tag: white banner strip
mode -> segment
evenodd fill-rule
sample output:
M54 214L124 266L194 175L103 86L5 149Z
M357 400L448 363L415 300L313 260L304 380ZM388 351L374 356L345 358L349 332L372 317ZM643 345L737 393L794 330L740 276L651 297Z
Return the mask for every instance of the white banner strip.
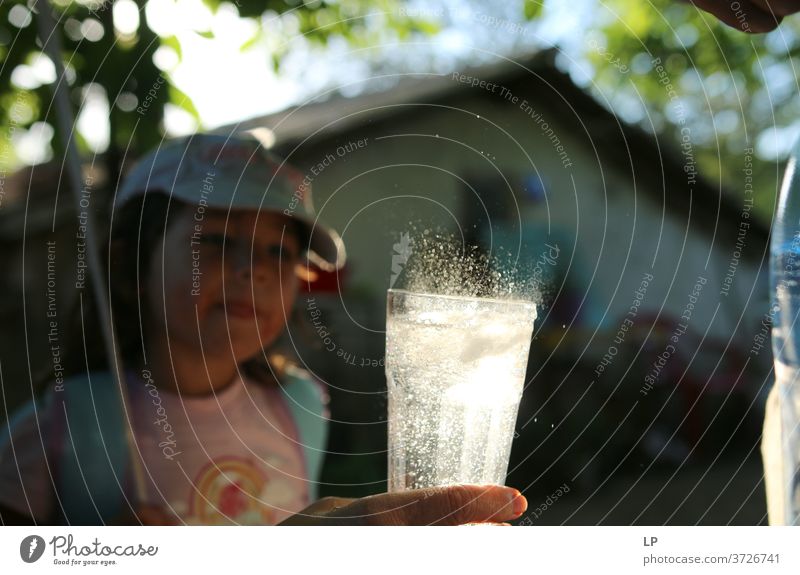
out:
M789 527L487 527L333 527L325 528L293 527L0 527L0 573L112 573L116 575L151 573L217 573L223 575L238 573L315 573L329 575L454 573L459 574L519 573L538 574L565 573L612 573L616 575L640 573L748 573L762 575L800 573L800 529Z

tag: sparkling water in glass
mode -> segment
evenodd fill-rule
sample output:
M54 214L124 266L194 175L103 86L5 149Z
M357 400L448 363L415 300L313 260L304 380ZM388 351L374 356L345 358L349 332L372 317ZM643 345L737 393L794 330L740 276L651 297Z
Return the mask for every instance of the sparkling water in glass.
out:
M521 397L536 308L534 302L435 295L388 290L386 364L389 412L389 491L459 484L504 484L519 403Z

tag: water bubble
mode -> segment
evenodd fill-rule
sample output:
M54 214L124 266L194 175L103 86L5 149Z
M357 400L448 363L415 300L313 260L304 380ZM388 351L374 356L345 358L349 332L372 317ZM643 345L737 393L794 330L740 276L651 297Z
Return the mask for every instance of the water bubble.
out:
M415 230L411 233L413 246L403 273L395 287L413 292L466 297L484 297L496 299L510 299L536 302L540 299L537 288L529 278L534 275L526 271L512 254L505 251L491 254L478 245L464 244L460 236L456 238L453 234L426 228L420 232Z

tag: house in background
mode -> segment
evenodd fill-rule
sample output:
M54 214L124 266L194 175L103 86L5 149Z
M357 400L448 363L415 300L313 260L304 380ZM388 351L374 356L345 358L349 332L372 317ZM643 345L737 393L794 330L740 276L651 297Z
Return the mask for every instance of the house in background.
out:
M692 318L693 326L709 327L709 335L724 338L753 326L764 312L767 297L759 276L768 229L751 215L744 190L724 190L697 175L690 140L684 156L676 143L623 123L556 68L553 52L543 52L523 62L510 62L448 75L405 75L383 90L354 97L316 101L237 125L240 130L256 128L274 149L305 170L320 216L342 232L351 258L348 281L379 297L390 284L393 249L400 236L432 226L481 243L496 253L498 246L533 261L551 246L558 246L558 284L550 287L559 297L564 290L580 295L571 319L583 327L615 328L646 272L655 275L648 288L646 307L679 318L699 275L708 280Z
M578 495L614 476L614 486L646 486L639 501L629 494L626 515L604 520L626 524L648 509L666 515L644 515L649 523L729 522L759 523L765 510L756 474L742 474L734 491L720 490L706 474L685 489L701 497L712 492L717 511L700 504L673 515L674 505L656 504L665 467L677 482L691 475L687 470L731 457L750 472L758 450L762 399L771 383L769 348L755 349L769 303L766 278L768 229L750 214L746 189L724 190L694 173L690 149L623 123L557 69L550 51L526 59L446 75L418 74L372 80L355 98L330 97L236 125L236 130L254 130L265 143L303 169L322 218L341 232L348 247L349 264L339 275L322 275L298 299L297 324L281 344L331 384L333 424L322 493L357 496L380 491L385 485L385 384L383 362L386 288L404 283L404 265L424 229L440 230L502 258L510 257L540 283L542 299L508 483L545 496L568 478ZM59 318L74 300L76 214L51 196L56 177L46 177L32 188L27 179L14 199L9 194L0 217L0 255L4 269L2 370L8 411L29 392L29 371L53 364L47 341L48 241L56 241ZM557 513L578 508L565 500ZM570 520L581 522L591 505ZM732 519L728 507L742 508Z
M368 359L382 356L386 290L397 278L397 257L405 235L414 241L426 227L446 231L493 254L508 254L542 280L544 304L537 322L517 439L512 469L535 488L550 477L555 485L565 474L591 485L596 478L616 470L644 470L710 460L724 452L757 453L763 399L771 383L768 351L754 349L768 305L766 266L768 227L752 214L751 189L723 189L697 173L689 125L683 142L671 141L626 124L557 69L552 51L525 59L446 75L418 74L376 79L356 97L321 97L294 108L219 130L253 130L273 149L303 169L322 218L342 232L351 261L329 296L312 296L345 342L336 346L345 358L356 357L356 365L339 365L327 352L305 354L310 364L339 383L334 391L350 441L357 441L373 416L371 394L383 387L383 368ZM370 447L380 448L385 436L376 432ZM349 307L359 303L357 318Z

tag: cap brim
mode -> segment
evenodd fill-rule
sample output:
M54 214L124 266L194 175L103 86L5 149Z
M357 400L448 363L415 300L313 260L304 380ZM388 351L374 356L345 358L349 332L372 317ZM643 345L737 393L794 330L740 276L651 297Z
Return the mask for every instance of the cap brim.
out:
M312 219L300 213L293 213L287 216L299 222L304 226L309 238L306 245L300 247L308 251L308 258L311 263L324 271L331 272L342 268L346 261L346 249L343 241L336 231L323 224L317 219ZM285 207L270 205L264 202L264 197L260 198L257 205L254 199L251 204L236 203L233 197L217 193L205 199L208 207L226 210L255 210L261 212L267 211L285 215ZM185 202L196 202L196 187L176 185L172 189L172 197Z
M321 223L293 213L290 217L301 224L305 229L307 236L301 248L307 251L307 256L310 263L324 271L331 272L341 269L345 265L347 256L344 242L336 231ZM215 207L234 211L239 210L253 210L253 207L239 206L221 206L209 203L209 207ZM268 207L261 207L260 211L267 211L279 214L284 212Z
M292 216L304 225L308 234L308 245L303 247L308 249L308 258L311 263L325 271L332 272L342 268L346 261L346 249L343 241L337 232L317 222L311 222L302 217Z

